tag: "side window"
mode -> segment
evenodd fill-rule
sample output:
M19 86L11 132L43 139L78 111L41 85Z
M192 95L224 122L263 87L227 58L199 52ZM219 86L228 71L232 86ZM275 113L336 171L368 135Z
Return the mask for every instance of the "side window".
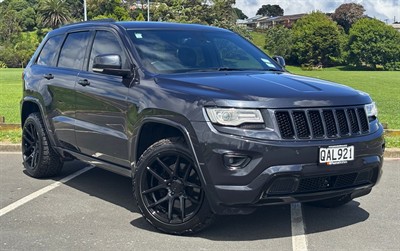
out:
M59 45L62 41L63 35L57 35L59 36L55 36L48 39L40 53L38 59L37 58L37 63L38 65L51 66L55 66L57 62L56 63L56 58L59 46Z
M77 32L75 33L70 33L67 37L65 41L61 50L59 59L58 63L58 67L70 68L75 69L81 69L84 59L86 49L88 44L89 32Z
M107 31L97 31L95 37L90 55L89 66L89 71L94 71L92 70L93 66L93 61L96 56L104 54L116 54L120 55L122 64L122 68L128 68L127 58L124 51L115 35L111 32Z

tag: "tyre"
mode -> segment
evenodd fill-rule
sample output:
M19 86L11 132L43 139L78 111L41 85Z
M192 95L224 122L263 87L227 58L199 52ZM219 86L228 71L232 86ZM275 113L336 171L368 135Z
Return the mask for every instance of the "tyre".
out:
M341 206L351 201L352 201L351 195L349 194L345 195L344 195L323 200L310 202L308 203L307 204L318 207L331 208L333 208Z
M164 232L171 234L188 234L197 232L203 229L212 223L214 215L211 211L194 162L193 157L187 146L180 139L164 139L155 143L146 150L139 159L133 178L133 189L137 204L143 216L149 222L156 228Z
M52 149L45 130L43 122L39 113L32 113L26 120L23 127L22 138L22 146L23 164L25 169L30 176L37 178L49 177L58 175L61 171L63 164L61 157Z

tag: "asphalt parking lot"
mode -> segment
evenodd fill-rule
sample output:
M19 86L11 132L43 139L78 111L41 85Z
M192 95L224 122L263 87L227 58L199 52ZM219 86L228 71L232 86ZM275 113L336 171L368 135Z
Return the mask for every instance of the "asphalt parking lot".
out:
M131 196L131 183L130 179L96 168L91 169L71 179L70 175L88 166L82 162L66 162L62 175L56 179L37 180L26 175L23 171L20 153L0 153L0 250L76 250L80 249L109 250L231 250L398 250L400 245L400 159L386 160L384 166L384 175L370 195L358 199L340 208L334 209L322 209L302 205L301 226L305 234L300 236L293 228L299 227L296 217L293 217L293 205L266 207L258 209L254 214L242 216L219 216L214 224L206 230L193 236L175 236L159 233L142 218Z

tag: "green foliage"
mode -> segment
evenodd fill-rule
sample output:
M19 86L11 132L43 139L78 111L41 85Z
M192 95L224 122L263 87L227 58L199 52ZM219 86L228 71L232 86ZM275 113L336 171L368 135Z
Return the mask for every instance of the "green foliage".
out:
M332 15L332 19L335 21L344 28L345 32L348 33L351 27L357 20L361 19L364 15L365 10L363 6L359 4L353 3L346 3L339 6Z
M241 9L235 7L234 10L237 17L237 19L246 19L248 18L243 12Z
M394 62L386 63L384 66L384 70L391 71L400 71L400 62L399 60L399 62ZM400 60L400 57L399 59Z
M64 24L68 23L72 21L72 16L69 10L69 6L65 0L42 0L40 3L39 11L41 15L41 20L44 26L52 28L57 28Z
M268 4L266 5L262 5L262 7L257 11L256 15L259 15L272 17L279 16L283 16L284 12L284 10L278 5L272 5Z
M142 12L141 11L137 17L136 16L136 21L145 21L145 19Z
M314 12L303 17L296 22L293 27L293 38L292 55L298 64L322 65L326 66L334 63L340 55L341 39L339 30L336 23L329 19L324 13L318 12Z
M270 55L277 55L282 56L285 58L289 58L291 53L292 37L292 31L282 26L277 26L275 27L267 30L266 35L265 49L269 52Z
M122 0L87 0L88 18L90 20L100 19L105 18L112 18L120 21L131 20L127 6Z
M348 46L349 52L348 61L358 66L364 65L368 65L374 68L378 65L385 65L389 63L400 61L400 33L393 28L378 20L367 18L363 18L356 22L350 30Z
M16 38L11 41L7 42L4 47L0 47L0 61L4 62L8 67L24 67L28 62L34 52L39 44L39 41L36 32L26 32L21 34Z

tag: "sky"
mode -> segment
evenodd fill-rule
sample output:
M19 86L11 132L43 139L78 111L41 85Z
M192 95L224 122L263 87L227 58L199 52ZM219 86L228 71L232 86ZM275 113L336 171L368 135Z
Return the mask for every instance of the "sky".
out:
M240 9L249 17L253 17L262 5L272 4L271 5L277 4L284 10L284 14L287 15L305 13L309 13L312 11L319 10L323 12L332 12L343 3L347 3L354 2L363 5L366 10L365 14L371 17L374 17L382 21L387 21L387 23L392 23L395 16L397 21L400 21L400 0L236 0L236 7Z

